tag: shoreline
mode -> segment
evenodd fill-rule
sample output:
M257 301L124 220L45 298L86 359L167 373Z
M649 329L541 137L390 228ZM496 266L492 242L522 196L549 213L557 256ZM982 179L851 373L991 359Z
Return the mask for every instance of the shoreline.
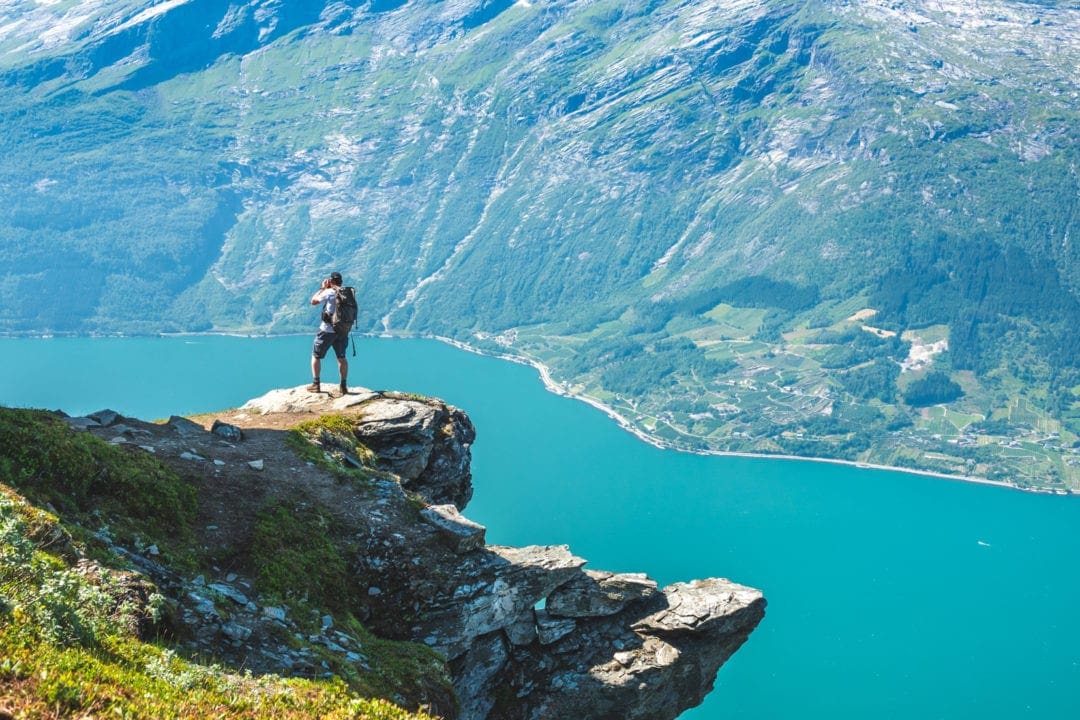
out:
M396 339L422 339L433 340L473 354L508 361L535 369L547 391L559 396L583 402L600 411L616 422L619 427L635 436L639 440L658 449L704 456L773 459L833 464L865 469L903 473L986 486L991 486L1033 494L1060 496L1080 495L1074 492L1024 487L1012 482L927 470L832 458L737 451L709 450L689 450L681 448L652 436L615 409L592 397L571 392L553 379L547 366L537 360L516 354L483 350L462 341L440 335L390 332L353 333L361 337ZM0 334L0 337L52 339L56 337L106 337L119 338L150 337L175 338L206 336L249 338L269 338L303 336L308 332L259 333L199 331L193 332L158 333L149 335L117 334L113 335L81 336L77 334L47 335L22 335Z
M424 335L419 337L435 340L474 354L505 360L534 368L538 373L545 389L554 394L583 402L602 412L640 440L658 449L706 456L775 459L843 465L863 469L896 472L980 485L996 487L1034 494L1068 496L1074 493L1026 488L1007 481L996 481L981 477L960 475L935 471L832 458L735 451L709 450L687 450L676 447L650 435L613 408L594 398L570 392L552 378L549 370L543 363L523 356L482 350L455 339L433 335ZM403 337L396 335L384 335L381 337Z

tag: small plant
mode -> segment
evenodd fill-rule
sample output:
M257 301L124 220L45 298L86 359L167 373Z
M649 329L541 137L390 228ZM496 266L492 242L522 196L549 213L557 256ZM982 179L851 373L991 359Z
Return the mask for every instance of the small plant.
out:
M367 480L384 474L376 468L376 454L355 436L355 419L345 415L327 414L301 423L291 430L288 437L288 443L301 458L327 469L341 480Z
M20 517L16 503L9 497L0 495L0 600L8 610L7 614L21 621L20 626L33 637L54 645L96 645L100 637L121 628L133 632L158 619L163 598L154 592L143 593L148 603L141 605L121 580L119 574L87 562L71 567L58 558L44 552L31 540L28 525Z

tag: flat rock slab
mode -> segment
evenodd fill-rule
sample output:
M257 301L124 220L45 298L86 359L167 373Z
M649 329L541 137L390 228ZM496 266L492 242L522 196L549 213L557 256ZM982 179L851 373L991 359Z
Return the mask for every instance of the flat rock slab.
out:
M433 426L437 413L436 408L424 402L394 398L380 397L365 404L359 419L356 431L358 436L364 438L390 437L405 434L430 441L435 432Z
M635 623L634 629L639 632L656 634L687 632L699 634L723 634L731 631L730 619L744 609L763 600L761 591L734 583L725 579L712 578L684 583L676 583L663 588L667 601L667 607Z
M350 388L349 394L342 396L332 394L327 390L317 393L309 392L306 385L297 387L276 389L245 403L240 410L263 414L282 413L317 413L335 410L343 410L380 396L380 394L363 388ZM337 386L331 385L324 385L328 388Z

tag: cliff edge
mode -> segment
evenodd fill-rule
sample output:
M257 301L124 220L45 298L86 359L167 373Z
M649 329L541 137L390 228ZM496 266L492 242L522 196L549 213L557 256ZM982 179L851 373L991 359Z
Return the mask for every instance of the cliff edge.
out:
M668 719L699 703L712 687L718 668L738 649L765 614L762 593L719 578L660 586L646 576L592 571L565 546L512 548L486 545L484 528L461 515L472 495L470 462L475 430L464 412L433 398L357 389L339 398L292 388L275 390L231 411L151 424L104 411L65 422L126 451L150 455L188 480L197 490L197 515L192 525L201 559L194 570L181 571L161 559L162 548L105 539L173 601L170 632L184 650L260 674L318 677L376 674L392 701L446 718L479 719L633 718ZM392 641L427 646L411 652L409 671L386 672L378 644Z

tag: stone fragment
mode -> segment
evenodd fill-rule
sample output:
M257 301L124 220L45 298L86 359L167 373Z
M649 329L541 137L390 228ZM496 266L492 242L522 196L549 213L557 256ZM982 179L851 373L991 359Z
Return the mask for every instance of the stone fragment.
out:
M229 599L239 605L246 606L250 600L242 593L229 585L222 583L211 583L208 587Z
M194 592L188 594L189 599L192 601L197 612L209 617L217 617L217 612L215 606L212 600Z
M250 461L247 463L248 467L254 470L259 471L264 469L264 459L258 459L256 460Z
M245 642L252 634L252 629L235 622L223 623L221 630L222 634L228 638L236 642Z
M179 454L179 458L182 459L196 461L201 461L205 460L205 458L193 452L186 451Z
M334 399L331 403L331 407L336 410L345 410L367 402L374 398L379 397L379 393L363 389L349 388L349 394Z
M210 432L231 442L239 442L243 440L243 432L240 427L224 422L219 419L215 419L212 424Z
M486 528L462 516L455 506L450 504L428 506L421 511L421 516L423 520L436 528L444 542L452 551L458 554L463 554L483 547L485 542Z
M86 416L96 421L103 427L109 427L118 421L122 416L118 413L109 409L102 409Z
M179 416L173 415L168 420L166 424L171 427L178 433L183 436L193 436L202 434L206 431L202 426L187 418Z
M355 455L344 452L340 452L340 457L344 465L356 469L362 469L364 468L363 464Z
M284 621L286 617L286 612L283 607L273 606L267 606L262 608L262 613L268 617L275 620Z

